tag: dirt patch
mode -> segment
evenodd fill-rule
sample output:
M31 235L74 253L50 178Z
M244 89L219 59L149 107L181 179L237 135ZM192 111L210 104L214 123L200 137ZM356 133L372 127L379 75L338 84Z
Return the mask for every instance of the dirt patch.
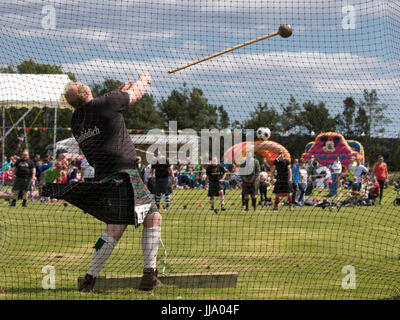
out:
M46 261L56 260L61 259L81 259L86 257L83 255L78 255L66 253L42 253L44 254L38 253L28 253L28 255L34 257L39 260Z

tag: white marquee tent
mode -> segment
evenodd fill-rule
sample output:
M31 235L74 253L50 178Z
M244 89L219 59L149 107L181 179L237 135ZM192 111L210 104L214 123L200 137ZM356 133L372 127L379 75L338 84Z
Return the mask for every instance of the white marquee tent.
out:
M67 75L63 74L0 74L0 106L3 110L2 136L3 156L4 157L5 140L7 136L19 122L24 121L25 116L35 107L41 108L46 107L53 107L55 112L54 135L54 145L56 146L57 108L71 108L65 100L63 93L66 86L71 81ZM6 131L5 124L5 108L28 108L28 111Z

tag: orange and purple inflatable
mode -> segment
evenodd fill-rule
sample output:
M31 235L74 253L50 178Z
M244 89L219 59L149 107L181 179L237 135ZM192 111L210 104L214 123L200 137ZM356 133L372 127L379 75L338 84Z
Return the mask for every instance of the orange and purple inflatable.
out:
M327 132L325 133L320 133L313 142L308 143L302 156L304 160L309 160L313 156L319 160L320 164L327 167L338 158L343 166L348 169L351 157L360 158L363 163L365 160L364 148L358 141L350 140L346 140L340 133L334 132Z
M284 153L286 159L291 161L291 157L287 149L278 143L268 140L264 140L264 141L244 142L235 145L230 148L225 152L224 157L224 161L230 163L241 163L245 159L247 151L251 151L252 147L254 152L260 155L268 161L270 167L272 168L274 160L277 158L280 151Z

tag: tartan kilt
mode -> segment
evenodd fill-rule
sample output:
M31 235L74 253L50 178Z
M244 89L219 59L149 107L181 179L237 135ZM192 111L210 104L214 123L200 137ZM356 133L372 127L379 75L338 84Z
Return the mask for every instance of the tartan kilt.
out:
M48 183L43 187L42 196L62 199L81 209L99 220L109 224L131 224L139 227L138 218L134 207L151 203L150 212L159 212L150 193L140 177L139 172L135 169L129 169L116 172L106 176L96 177L94 181L90 182L67 184Z
M208 188L208 194L207 192L208 197L218 197L221 190L224 190L222 183L218 182L220 181L215 182L211 182L210 180Z
M256 180L255 181L251 183L245 182L243 180L242 186L242 190L243 194L248 195L256 195L258 194L259 182L260 181Z
M273 193L278 194L285 193L289 193L293 192L292 185L287 178L287 181L286 179L284 180L279 179L275 182L274 186L274 190Z
M15 179L12 190L17 191L29 191L30 189L30 187L31 177L25 178L19 177L15 177Z
M157 178L155 179L154 188L154 193L157 194L162 194L169 195L171 192L170 188L169 177L160 177L162 178Z

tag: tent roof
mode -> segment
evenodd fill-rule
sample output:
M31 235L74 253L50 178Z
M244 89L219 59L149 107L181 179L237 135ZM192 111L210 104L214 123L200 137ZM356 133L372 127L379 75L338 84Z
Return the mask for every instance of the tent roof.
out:
M66 86L71 81L67 75L63 74L0 74L0 106L3 106L7 108L16 107L14 108L50 107L71 108L65 100L63 93Z

